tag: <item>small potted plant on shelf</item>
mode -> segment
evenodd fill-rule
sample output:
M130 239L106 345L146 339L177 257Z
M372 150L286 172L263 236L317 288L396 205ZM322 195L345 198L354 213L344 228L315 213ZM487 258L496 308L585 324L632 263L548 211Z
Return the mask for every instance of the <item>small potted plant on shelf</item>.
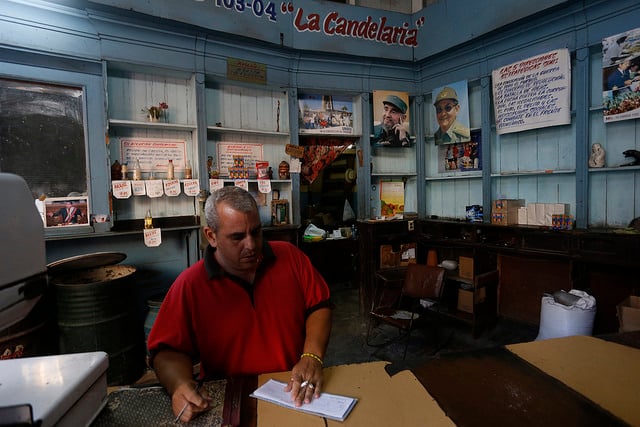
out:
M166 102L162 102L157 106L153 106L146 108L142 110L148 117L149 121L154 122L159 121L160 117L163 117L165 122L169 121L168 120L168 105Z

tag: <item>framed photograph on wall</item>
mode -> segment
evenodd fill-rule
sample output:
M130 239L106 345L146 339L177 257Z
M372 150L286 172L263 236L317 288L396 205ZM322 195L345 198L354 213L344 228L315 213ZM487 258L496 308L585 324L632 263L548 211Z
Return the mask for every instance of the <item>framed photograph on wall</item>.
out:
M285 199L279 200L271 200L271 207L272 225L276 226L289 224L289 201Z
M608 37L602 40L603 69L602 74L603 100L603 114L605 123L640 118L640 54L640 29L634 29L629 31Z
M468 94L468 85L466 80L449 84L435 89L432 96L433 104L431 112L435 118L432 122L437 124L437 128L434 133L434 140L436 145L443 144L457 144L471 141Z
M438 145L438 172L442 173L454 171L478 171L482 170L481 160L482 158L481 129L471 129L470 134L471 141L466 142Z
M299 131L302 134L343 134L348 135L353 134L353 103L351 98L329 95L312 94L312 95L298 95L300 128Z
M404 92L381 90L374 90L373 95L373 111L374 123L373 135L371 138L371 144L380 147L410 147L412 143L410 132L410 122L409 99L408 93Z
M45 210L44 215L46 227L89 225L89 209L88 198L85 196L71 197L45 198Z

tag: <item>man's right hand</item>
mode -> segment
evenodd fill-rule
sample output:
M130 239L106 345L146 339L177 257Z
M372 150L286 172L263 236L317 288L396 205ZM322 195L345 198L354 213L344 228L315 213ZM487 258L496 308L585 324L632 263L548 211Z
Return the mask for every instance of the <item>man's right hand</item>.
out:
M199 387L197 383L193 382L186 382L177 386L172 396L172 408L173 412L176 417L176 421L185 422L189 421L199 414L209 409L211 400L207 393L203 388Z

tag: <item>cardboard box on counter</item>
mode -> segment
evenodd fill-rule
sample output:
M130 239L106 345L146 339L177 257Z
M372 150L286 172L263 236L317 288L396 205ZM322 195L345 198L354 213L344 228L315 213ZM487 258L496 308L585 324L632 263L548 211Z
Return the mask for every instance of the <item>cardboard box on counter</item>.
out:
M620 325L619 332L627 332L640 330L640 296L630 296L617 305L617 313Z
M529 203L526 207L526 223L524 222L525 214L524 210L518 213L518 224L524 224L550 227L554 226L553 217L559 215L566 215L569 210L569 205L560 203Z
M493 201L492 212L503 211L517 211L518 208L525 205L524 199L497 199Z
M509 210L504 210L500 211L492 212L491 217L491 223L501 225L513 225L518 224L518 210L513 209Z
M528 223L528 219L527 215L528 215L527 207L519 207L517 213L517 224L523 225L527 225Z

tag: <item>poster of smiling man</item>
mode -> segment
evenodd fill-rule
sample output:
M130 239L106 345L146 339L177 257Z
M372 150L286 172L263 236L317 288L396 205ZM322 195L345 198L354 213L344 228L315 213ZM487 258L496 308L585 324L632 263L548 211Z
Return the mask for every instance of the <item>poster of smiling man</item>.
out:
M605 38L602 42L603 50L603 71L602 75L603 91L603 113L605 122L621 121L640 117L640 29L636 29Z
M433 103L433 113L438 126L434 134L434 139L436 144L453 144L469 142L471 138L469 123L468 92L467 80L465 80L439 87L434 90L432 95Z
M385 147L407 147L411 146L409 111L409 98L408 93L404 92L380 90L374 90L373 95L373 109L374 125L373 136L370 141L374 146Z

